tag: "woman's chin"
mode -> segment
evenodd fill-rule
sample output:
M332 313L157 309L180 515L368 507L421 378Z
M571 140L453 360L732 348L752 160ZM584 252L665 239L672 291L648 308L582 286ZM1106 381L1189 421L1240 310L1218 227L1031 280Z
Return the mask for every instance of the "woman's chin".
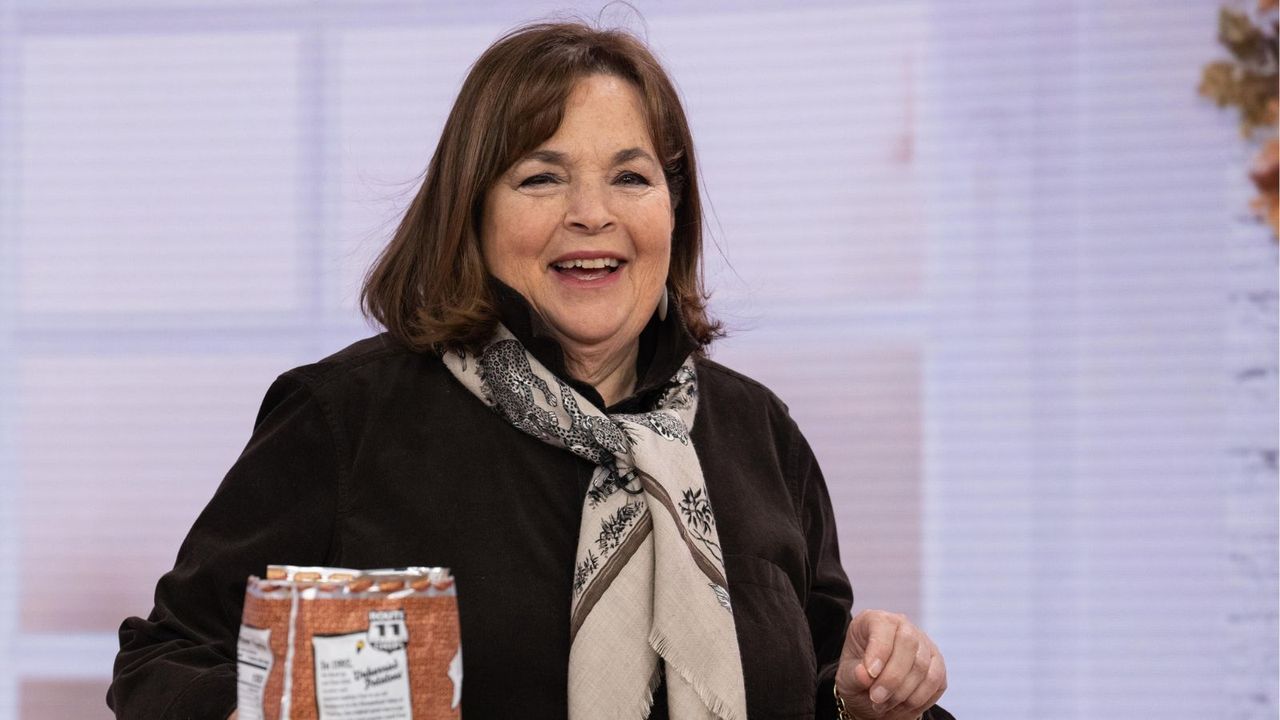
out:
M561 340L577 349L597 347L623 347L638 340L638 331L632 332L626 318L617 317L615 307L613 313L606 313L601 317L595 317L582 313L566 313L559 317L551 317L547 319Z
M639 338L627 338L625 333L620 330L610 331L592 328L582 329L572 329L559 331L564 340L575 349L614 347L624 346Z

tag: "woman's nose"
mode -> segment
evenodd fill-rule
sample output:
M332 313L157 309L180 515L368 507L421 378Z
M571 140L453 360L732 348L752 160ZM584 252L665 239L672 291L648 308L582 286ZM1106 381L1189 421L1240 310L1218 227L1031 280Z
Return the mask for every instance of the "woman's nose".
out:
M580 183L570 188L569 203L564 222L572 231L596 234L611 229L614 224L614 217L608 199L607 188L599 186L594 183Z

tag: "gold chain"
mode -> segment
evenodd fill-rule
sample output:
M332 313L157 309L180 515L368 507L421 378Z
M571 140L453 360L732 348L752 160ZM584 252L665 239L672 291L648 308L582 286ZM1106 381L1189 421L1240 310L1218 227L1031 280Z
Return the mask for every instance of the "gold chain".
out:
M852 716L847 711L844 700L839 693L833 681L833 692L838 720L853 720Z

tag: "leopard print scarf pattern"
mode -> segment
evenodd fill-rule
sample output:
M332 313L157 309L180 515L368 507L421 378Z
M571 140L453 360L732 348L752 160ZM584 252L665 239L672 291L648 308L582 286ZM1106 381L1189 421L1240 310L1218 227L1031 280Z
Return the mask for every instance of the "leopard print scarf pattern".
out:
M705 719L746 720L742 669L716 525L699 462L689 434L697 408L697 381L692 357L686 360L647 413L606 415L548 370L503 326L479 355L445 353L444 363L463 386L520 431L588 460L596 466L584 501L573 579L569 681L570 720L601 717L642 719L648 716L661 671L665 676L670 716L676 720Z

